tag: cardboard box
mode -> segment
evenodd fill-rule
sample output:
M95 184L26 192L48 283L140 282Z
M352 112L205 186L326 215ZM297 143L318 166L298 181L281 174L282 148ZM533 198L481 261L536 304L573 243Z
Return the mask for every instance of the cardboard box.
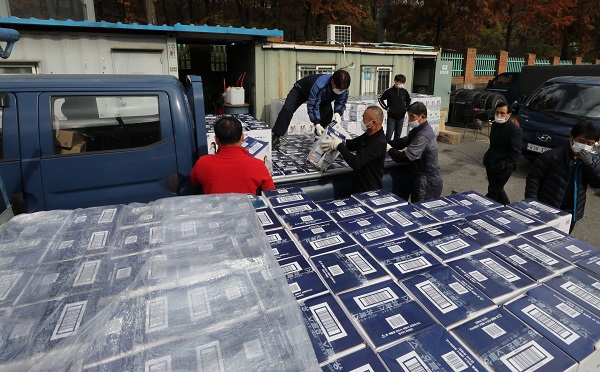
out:
M60 130L56 135L56 137L58 148L61 154L80 153L85 152L86 142L85 138L77 132L72 130Z
M439 142L442 142L452 144L459 144L461 135L459 133L447 130L441 130L441 127L437 138Z

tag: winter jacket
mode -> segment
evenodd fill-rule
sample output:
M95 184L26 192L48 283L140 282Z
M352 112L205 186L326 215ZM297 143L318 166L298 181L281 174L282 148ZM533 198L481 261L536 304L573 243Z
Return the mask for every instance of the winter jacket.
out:
M353 170L352 181L352 188L351 193L379 190L383 186L382 182L387 143L383 129L369 136L366 132L360 136L353 139L347 140L345 144L339 144L338 149L343 158ZM355 150L355 154L351 153Z
M411 99L409 93L406 89L402 88L399 89L394 86L386 89L378 99L380 104L383 109L388 110L388 116L394 119L403 119L405 116L407 107L410 105Z
M295 88L299 90L301 95L307 99L307 109L310 121L316 124L320 122L320 105L323 103L330 103L335 100L334 113L343 114L348 97L348 89L339 95L334 93L331 82L333 74L327 74L323 75L317 74L311 74L297 81L294 85Z
M409 131L407 136L389 142L392 147L389 152L393 160L399 163L410 164L411 173L415 175L440 175L440 170L438 160L438 153L437 140L433 129L429 123L426 122ZM405 148L405 151L397 151Z
M525 198L534 198L546 204L566 211L573 214L575 222L584 216L587 186L594 188L600 188L600 168L598 155L593 155L593 163L589 166L584 165L580 160L575 161L570 146L566 145L548 151L540 155L530 170L526 180Z
M521 141L522 137L521 130L510 118L506 123L501 123L493 122L490 133L490 146L483 159L483 163L485 167L491 170L495 170L514 169L515 165L519 158L521 151Z

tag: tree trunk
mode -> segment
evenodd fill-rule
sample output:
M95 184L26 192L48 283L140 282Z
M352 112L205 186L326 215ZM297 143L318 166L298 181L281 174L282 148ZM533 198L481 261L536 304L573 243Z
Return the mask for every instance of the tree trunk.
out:
M155 11L154 2L153 0L145 0L145 7L146 13L147 23L150 24L156 25L156 15Z
M167 5L167 1L170 1L168 0L161 0L162 7L163 11L164 21L167 25L171 24L170 20L169 13Z
M310 40L312 37L312 24L311 26L312 18L312 7L310 3L306 4L305 5L305 13L304 32L304 36L305 40Z
M247 25L247 21L245 12L244 7L244 1L242 0L235 0L236 5L238 10L238 14L240 18L241 25L244 27L248 26Z
M438 16L436 20L436 28L435 41L435 45L440 46L442 45L443 37L442 37L444 26L444 21L441 16Z
M562 39L561 52L560 56L561 60L566 60L571 58L570 41L569 29L568 27L564 27L562 31Z
M515 26L514 23L509 21L507 24L506 38L505 43L505 51L510 52L511 48L511 43L512 35Z
M386 41L386 26L387 16L389 12L389 0L382 0L382 5L378 13L377 22L378 20L378 27L377 42L382 42Z

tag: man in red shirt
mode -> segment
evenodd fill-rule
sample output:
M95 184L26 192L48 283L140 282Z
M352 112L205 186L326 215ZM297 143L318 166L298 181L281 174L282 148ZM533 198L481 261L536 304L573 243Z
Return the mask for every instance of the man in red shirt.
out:
M271 190L275 189L273 181L264 163L260 160L250 156L248 151L241 146L244 136L241 123L236 117L226 116L219 119L215 124L215 140L219 148L215 155L204 155L197 161L192 170L190 178L193 185L202 189L205 194L240 193L258 194L263 190Z

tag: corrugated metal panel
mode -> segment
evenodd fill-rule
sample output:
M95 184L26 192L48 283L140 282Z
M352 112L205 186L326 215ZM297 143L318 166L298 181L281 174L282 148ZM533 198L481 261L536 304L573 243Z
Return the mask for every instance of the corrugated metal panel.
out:
M156 25L125 24L120 22L116 23L112 23L103 21L97 22L65 20L44 20L32 18L27 19L23 19L16 17L0 18L0 24L7 25L22 25L45 26L66 27L96 29L112 30L151 31L191 33L227 34L263 37L272 37L283 36L283 30L276 30L236 27L228 27L201 25L183 25L179 23L172 26L164 25L160 26Z

